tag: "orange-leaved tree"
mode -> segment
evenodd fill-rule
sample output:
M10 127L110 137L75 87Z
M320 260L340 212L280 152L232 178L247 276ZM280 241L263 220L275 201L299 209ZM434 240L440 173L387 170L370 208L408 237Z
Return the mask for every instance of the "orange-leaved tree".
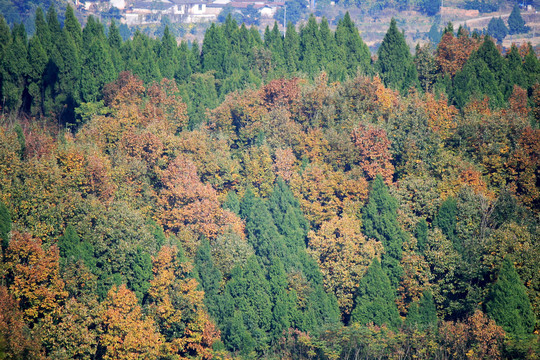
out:
M358 162L365 174L367 179L373 179L379 174L382 176L386 184L391 184L394 171L394 167L392 163L392 155L390 151L390 147L391 143L385 130L369 125L360 124L351 134L353 141L358 151Z
M198 176L196 166L185 155L179 155L168 167L162 174L162 180L163 187L159 195L158 203L162 209L159 215L161 223L166 230L177 232L186 227L198 234L203 235L212 240L230 228L239 234L243 234L243 224L237 216L228 210L222 210L217 193L209 184L203 184Z
M19 303L19 307L23 311L26 322L34 322L53 311L64 301L68 294L64 289L64 283L59 274L59 251L56 245L51 245L46 251L42 246L42 241L38 238L33 238L30 234L14 231L4 258L8 288L10 292Z
M168 356L184 359L190 358L211 359L214 355L212 348L213 343L220 338L219 331L209 317L203 302L204 292L197 289L199 283L190 274L193 265L187 261L181 261L176 247L164 246L154 259L154 279L150 282L149 295L150 309L154 316L161 332L165 337L163 352Z
M102 348L104 360L123 360L146 359L154 359L158 356L162 342L162 337L157 330L156 326L152 318L143 316L141 308L138 304L135 294L124 285L119 287L115 286L111 288L104 303L104 310L101 317L103 330L100 340L100 347Z

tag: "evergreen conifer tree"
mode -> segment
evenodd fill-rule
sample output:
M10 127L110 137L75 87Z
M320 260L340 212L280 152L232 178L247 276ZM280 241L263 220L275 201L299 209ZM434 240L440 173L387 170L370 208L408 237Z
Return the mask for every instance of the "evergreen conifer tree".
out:
M23 25L19 24L14 26L11 32L11 39L6 43L0 65L2 69L1 74L0 92L3 98L2 103L8 111L18 111L22 104L22 98L26 79L29 69L26 32ZM8 34L4 31L4 38Z
M417 240L417 248L419 252L419 253L423 254L425 249L426 249L428 232L428 225L426 220L425 219L421 219L417 224L415 230L415 236Z
M511 13L508 19L508 24L509 34L516 34L525 33L529 30L527 26L525 26L525 22L522 17L520 12L519 5L515 4Z
M531 45L529 43L529 49L527 53L524 58L523 64L523 68L527 77L527 84L528 84L527 88L533 87L536 83L540 81L540 61L536 55Z
M197 273L199 281L205 292L204 302L209 312L209 314L215 318L219 318L220 306L220 285L222 278L222 274L219 269L216 268L213 262L212 258L210 245L207 239L203 239L197 251L195 258L195 269Z
M86 45L82 55L83 59L82 62L81 85L80 89L81 95L81 100L85 102L96 102L101 96L101 91L104 85L114 80L116 76L115 68L110 56L107 43L101 37L97 37L92 39L91 43Z
M295 72L298 68L298 64L300 53L300 39L295 27L290 21L287 25L286 33L284 40L284 47L285 61L288 72L291 73Z
M274 223L273 218L263 200L259 198L253 198L253 203L249 207L247 212L241 211L242 216L246 224L246 230L248 242L253 246L256 254L260 257L263 264L268 265L272 263L273 259L278 258L285 262L288 267L290 264L290 259L288 251L286 251L284 242L282 237Z
M536 321L526 289L517 273L513 264L507 257L503 262L497 280L492 286L485 302L485 306L486 314L495 320L506 331L511 334L519 336L529 334L533 331Z
M501 78L501 90L503 91L505 100L508 100L514 89L514 85L518 86L525 89L527 88L527 77L523 68L523 64L521 56L518 49L515 44L512 44L510 51L506 55L503 70L506 75Z
M177 61L177 49L176 40L170 32L168 25L167 25L164 30L158 50L158 64L160 71L161 76L168 79L174 79L175 73L178 66Z
M1 200L0 203L0 242L2 250L5 252L9 244L9 234L11 231L11 217L9 211L5 205Z
M402 256L402 248L405 235L403 231L400 227L397 220L397 200L391 196L381 176L377 175L372 185L367 205L362 209L362 218L364 234L367 238L372 238L379 241L383 244L385 252L382 257L381 263L383 268L387 273L393 287L396 289L401 277L402 270L400 263Z
M410 305L405 324L410 327L417 327L421 329L424 329L429 327L433 327L437 325L437 317L436 308L433 297L430 291L427 290L423 292L422 296L418 302L414 302Z
M28 47L29 73L28 71L27 86L29 95L31 98L30 110L32 114L38 116L43 113L43 99L42 95L43 85L43 79L48 61L48 57L45 49L43 48L39 37L35 36L30 39Z
M201 66L202 68L201 61L202 61L201 56L201 50L198 42L196 38L192 43L191 46L190 66L191 70L192 73L196 73L202 71Z
M162 78L156 61L156 57L153 48L152 40L146 35L137 30L133 38L132 45L133 52L127 61L127 67L131 69L135 75L137 75L145 84L149 84L156 80Z
M337 47L334 35L330 29L328 21L324 16L319 26L319 31L321 42L322 47L321 52L321 68L328 68L330 64L332 64L337 54Z
M65 230L64 234L58 239L58 244L60 255L63 260L62 262L64 266L70 263L75 263L81 259L91 272L96 272L96 259L94 256L94 247L89 242L81 240L73 225L68 225Z
M493 17L488 24L487 31L488 34L492 37L496 39L500 43L506 37L508 33L508 29L505 24L501 17L497 18Z
M298 201L294 196L292 192L284 181L279 177L268 201L268 207L273 217L275 223L280 234L285 237L287 246L293 251L300 249L306 250L306 237L309 229L309 225L303 214Z
M470 57L462 70L455 75L454 82L451 93L451 97L453 101L458 108L462 108L472 99L483 99L484 95L488 95L491 107L499 107L503 105L503 96L500 90L498 81L484 60L481 59L475 51Z
M51 38L51 39L54 43L54 39L58 38L62 31L62 29L59 21L57 12L54 6L52 5L48 8L47 15L47 24L50 32Z
M177 67L175 71L175 78L178 83L183 83L187 81L192 73L191 67L192 63L191 59L192 55L189 49L188 45L186 41L182 41L178 47L177 56L178 56Z
M457 236L456 232L457 216L457 204L456 200L452 197L448 197L441 205L438 212L435 217L434 221L434 225L441 229L442 233L453 243L456 250L461 251L459 244L457 244Z
M47 23L45 19L45 15L40 6L36 11L35 20L35 35L39 38L42 45L47 54L48 57L50 57L53 50L53 42L51 39L51 34Z
M343 18L339 20L335 33L336 44L339 51L345 52L340 55L345 63L347 70L347 74L350 76L355 76L358 70L362 71L364 73L370 73L371 69L371 55L368 47L362 40L358 31L348 12L347 12Z
M268 269L269 289L273 304L272 313L273 317L272 321L271 336L272 340L277 340L284 333L282 332L294 326L294 327L298 328L298 324L294 324L294 320L300 318L297 314L296 301L297 300L295 294L287 290L288 285L288 281L284 266L280 259L276 257Z
M401 325L401 321L395 301L395 293L386 274L381 267L379 260L375 258L364 276L360 281L355 299L355 306L351 314L351 322L356 322L364 325L372 323L381 326L385 324L391 328L396 329Z
M250 344L256 349L260 350L268 346L269 332L273 325L272 304L270 292L270 286L263 268L255 256L251 256L243 268L238 266L233 269L230 279L226 286L223 302L222 320L225 324L223 330L223 339L229 350L236 351L240 350L244 352L250 348ZM239 346L249 346L243 349ZM241 321L237 316L241 314Z
M386 86L395 88L403 92L408 90L410 86L416 86L415 76L417 77L416 72L410 51L403 34L398 31L396 21L392 18L389 28L378 50L378 61L376 65L382 80Z
M123 59L121 54L122 44L122 38L120 34L119 29L116 25L115 21L111 20L108 32L108 42L110 53L111 60L115 68L115 73L120 73L124 68Z
M204 37L201 56L202 60L202 67L203 71L216 70L216 79L223 79L225 72L224 67L226 52L226 42L220 26L216 26L213 22L206 32Z
M81 26L79 22L75 16L73 8L69 4L66 9L65 14L64 27L74 40L77 47L79 51L82 50L82 33Z
M311 15L305 27L302 28L300 32L300 52L301 56L300 61L300 68L305 72L311 76L313 76L318 73L320 69L319 64L320 64L322 45L319 32L319 27L314 16Z

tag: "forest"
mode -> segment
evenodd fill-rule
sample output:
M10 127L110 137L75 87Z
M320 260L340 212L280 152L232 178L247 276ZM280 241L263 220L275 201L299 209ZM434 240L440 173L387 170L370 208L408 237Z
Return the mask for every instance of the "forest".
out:
M21 23L10 27L0 15L0 359L540 359L540 61L530 44L517 44L505 50L488 37L448 24L437 46L418 45L413 54L393 19L377 53L372 55L347 13L332 31L327 21L311 18L297 29L291 22L283 35L277 25L260 32L228 16L224 23L210 25L201 44L175 40L167 27L160 39L138 32L124 42L114 21L107 25L90 16L83 27L68 5L61 22L55 9L36 10L34 35L29 36Z

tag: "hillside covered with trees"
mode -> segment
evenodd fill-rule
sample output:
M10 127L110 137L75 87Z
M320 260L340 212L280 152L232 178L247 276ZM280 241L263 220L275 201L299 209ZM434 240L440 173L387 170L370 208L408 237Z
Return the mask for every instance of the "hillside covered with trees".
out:
M537 359L540 354L540 217L540 63L530 44L516 45L504 53L490 38L447 26L437 47L418 46L412 55L394 19L377 53L372 55L347 13L334 30L312 17L298 30L291 23L283 35L276 26L260 31L238 24L230 15L223 25L211 24L202 43L177 42L166 27L162 38L154 39L140 32L124 42L114 21L107 28L91 16L83 29L68 6L61 26L55 8L36 12L34 36L29 37L23 25L10 26L0 16L0 237L2 252L0 275L0 359L18 359Z

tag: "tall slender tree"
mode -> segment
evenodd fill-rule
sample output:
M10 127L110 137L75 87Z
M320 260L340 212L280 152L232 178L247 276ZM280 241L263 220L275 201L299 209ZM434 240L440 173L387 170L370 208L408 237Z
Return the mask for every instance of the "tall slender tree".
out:
M369 197L368 203L362 211L363 230L366 237L374 239L379 241L383 244L385 252L382 257L381 262L382 267L387 273L393 287L396 289L403 271L400 265L403 249L405 234L398 223L397 218L397 200L391 196L381 176L378 174L373 182Z
M417 75L416 71L409 48L405 40L404 34L398 31L396 20L392 18L389 28L378 50L378 59L376 66L378 72L385 85L399 90L403 92L408 91L409 87L417 85Z
M395 329L401 325L401 321L395 301L395 292L392 288L390 281L381 267L379 260L375 258L364 277L360 281L355 300L355 306L351 314L351 322L357 322L363 325L372 323L379 326L386 325Z
M485 309L487 314L496 321L498 325L502 326L505 331L515 335L526 335L532 333L536 322L536 319L531 307L530 301L525 287L516 271L512 262L507 257L503 262L496 282L492 286L485 302Z

